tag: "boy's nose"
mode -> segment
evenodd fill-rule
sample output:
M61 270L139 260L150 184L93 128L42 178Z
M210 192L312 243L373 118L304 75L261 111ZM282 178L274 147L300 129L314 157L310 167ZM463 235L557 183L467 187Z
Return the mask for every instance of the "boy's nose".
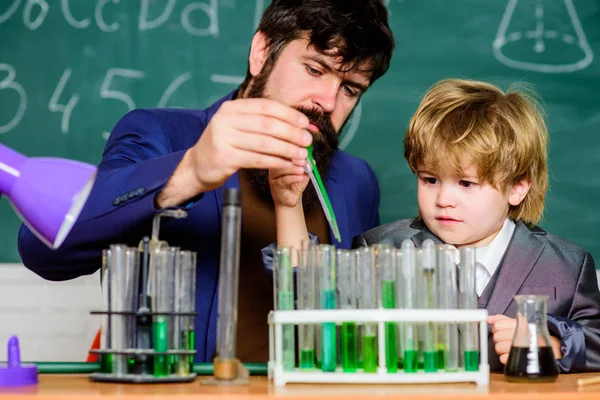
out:
M456 203L455 197L452 192L452 190L445 186L441 185L437 195L436 202L437 206L442 208L451 207L455 207Z

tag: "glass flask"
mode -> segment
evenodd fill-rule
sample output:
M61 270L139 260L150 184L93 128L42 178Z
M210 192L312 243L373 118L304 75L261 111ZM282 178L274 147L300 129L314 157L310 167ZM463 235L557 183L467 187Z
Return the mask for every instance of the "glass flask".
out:
M549 296L537 295L516 295L515 299L518 307L516 328L504 373L508 381L519 382L553 382L558 376L558 366L552 350L546 317L546 304Z

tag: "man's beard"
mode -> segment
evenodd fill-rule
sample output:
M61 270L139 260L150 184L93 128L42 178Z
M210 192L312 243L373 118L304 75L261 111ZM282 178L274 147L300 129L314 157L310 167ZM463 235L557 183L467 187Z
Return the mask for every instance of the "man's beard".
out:
M332 123L329 113L325 113L315 108L309 108L298 106L294 106L294 108L305 114L313 124L319 128L319 133L316 134L312 132L313 138L313 155L318 170L324 181L328 172L332 158L338 148L338 133ZM268 170L262 169L245 169L244 172L250 179L254 187L261 199L273 204L268 177ZM266 87L268 78L273 68L274 62L267 61L259 75L255 77L248 92L248 98L269 98L266 92ZM310 181L302 196L302 202L304 211L308 213L320 206L319 199L313 186Z

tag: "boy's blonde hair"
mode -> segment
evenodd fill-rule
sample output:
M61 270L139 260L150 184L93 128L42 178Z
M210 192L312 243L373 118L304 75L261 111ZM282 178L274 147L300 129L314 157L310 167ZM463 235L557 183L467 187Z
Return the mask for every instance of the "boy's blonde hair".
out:
M516 207L511 206L508 215L511 219L533 225L540 220L544 207L544 201L548 186L547 151L548 135L541 106L536 100L533 90L519 90L513 86L505 93L496 86L483 82L455 79L439 81L425 95L411 121L405 137L405 156L413 173L422 168L439 171L443 168L450 168L458 175L464 175L465 162L476 167L480 183L487 183L502 191L508 190L525 178L531 181L531 187L525 199Z

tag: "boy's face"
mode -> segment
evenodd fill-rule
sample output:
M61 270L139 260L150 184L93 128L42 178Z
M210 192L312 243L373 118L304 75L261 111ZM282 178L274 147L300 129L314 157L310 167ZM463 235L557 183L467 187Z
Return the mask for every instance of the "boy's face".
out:
M488 245L500 231L508 214L510 205L517 206L524 199L530 186L529 181L523 181L518 183L504 192L495 188L489 184L479 183L477 171L474 166L463 168L464 176L458 176L453 172L437 172L421 168L417 171L418 186L418 202L421 216L429 229L445 243L454 245L458 248L465 246L483 247Z

